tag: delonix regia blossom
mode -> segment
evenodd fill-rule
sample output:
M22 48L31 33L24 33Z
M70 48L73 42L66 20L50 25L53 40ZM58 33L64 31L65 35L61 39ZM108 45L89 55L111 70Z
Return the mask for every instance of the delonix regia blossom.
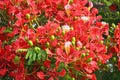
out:
M94 72L100 68L100 65L105 64L107 60L111 57L111 53L107 52L107 48L105 44L104 43L104 39L103 35L108 36L109 36L108 29L109 29L109 25L108 24L101 21L101 17L97 16L98 12L98 10L92 6L92 1L91 3L90 1L88 6L85 5L89 2L86 0L1 0L0 3L0 10L5 11L7 15L4 15L4 13L0 13L3 15L2 19L5 16L8 16L8 22L5 26L1 26L0 29L0 76L2 77L6 75L12 77L16 80L70 80L85 80L87 79L96 80L96 78ZM116 29L115 33L116 39L118 33Z

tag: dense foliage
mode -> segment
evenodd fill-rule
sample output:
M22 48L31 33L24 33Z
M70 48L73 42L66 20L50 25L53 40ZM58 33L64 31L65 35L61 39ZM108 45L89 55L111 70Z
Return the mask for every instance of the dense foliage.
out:
M98 9L94 8L92 2L85 0L1 0L0 3L0 46L0 75L1 79L6 80L4 79L11 80L13 79L18 80L90 80L96 80L95 71L98 70L107 70L111 69L107 63L111 60L115 63L116 68L120 69L120 36L119 38L120 32L120 24L114 25L114 30L112 30L112 37L109 33L109 24L101 21L102 17L98 15Z
M103 17L102 20L103 21L108 22L111 26L112 23L116 24L120 22L120 17L119 19L120 15L120 0L89 0L91 1L95 4L93 5L98 8L99 12L99 14Z
M117 26L116 26L120 21L120 7L119 3L120 5L120 0L89 0L93 2L94 7L96 7L99 11L99 15L103 16L102 17L102 21L104 21L108 23L109 23L110 27L109 28L109 33L110 39L114 37L114 31ZM109 66L105 68L108 68L106 69L103 70L103 69L96 72L97 76L97 80L105 80L103 79L108 80L118 80L120 79L119 75L120 77L120 72L116 66L117 60L118 58L117 57L119 56L115 55L107 62L106 66Z

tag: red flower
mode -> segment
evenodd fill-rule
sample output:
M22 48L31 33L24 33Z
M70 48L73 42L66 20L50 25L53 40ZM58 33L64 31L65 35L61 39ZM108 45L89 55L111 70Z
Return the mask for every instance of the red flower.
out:
M120 71L120 59L118 59L118 68Z
M118 50L117 46L114 46L110 48L110 51L115 54L116 52L117 54L119 50Z
M66 70L64 69L62 69L58 74L62 77L64 77L65 73L66 75Z
M0 76L4 76L6 74L7 70L5 67L4 69L0 69Z
M56 39L52 42L52 46L55 47L57 46L58 42L58 40Z
M83 64L83 67L87 73L91 73L95 71L97 68L98 70L98 67L96 61L92 61L88 64Z
M50 62L51 61L47 60L45 61L44 62L44 66L48 68L50 68Z
M98 10L95 8L93 8L91 12L94 16L95 15L98 14Z
M24 62L23 62L21 63L20 64L20 65L15 67L12 72L11 71L9 75L15 78L15 80L24 80L25 75Z
M96 75L94 74L90 75L92 74L88 74L87 77L92 80L97 80L96 77Z
M102 35L102 31L101 33L100 28L96 27L92 27L90 33L92 41L93 40L97 40L95 39L102 40L103 39Z
M0 34L2 34L6 28L7 27L4 27L0 28Z
M3 12L4 11L4 7L7 15L9 19L8 22L5 27L0 28L0 65L0 76L4 76L8 70L9 76L13 77L17 80L35 80L39 79L46 80L44 79L52 80L56 79L57 80L60 78L58 77L64 77L66 74L66 70L63 68L66 68L69 76L78 79L79 76L77 76L75 71L83 71L82 73L86 75L84 79L89 78L93 80L96 80L95 75L91 75L98 67L97 63L100 59L102 63L104 63L112 56L104 54L107 52L106 47L102 42L104 38L102 35L104 34L108 35L108 27L106 23L102 22L97 22L98 20L100 21L101 17L96 15L99 11L95 8L91 8L94 7L93 6L91 2L89 2L89 6L85 6L88 1L89 0L1 0L0 3L0 8ZM47 60L44 61L42 58L41 61L36 60L32 61L31 67L34 69L27 70L29 66L27 65L27 61L32 60L33 56L34 48L37 47L36 46L40 48L35 56L36 58L40 56L38 52L46 49L47 54L46 57ZM120 29L116 27L114 34L115 45L119 53L120 45L120 36L119 38L120 33ZM27 48L31 48L33 49L30 53L31 57L27 58L30 60L25 60L26 52L22 51L18 52L15 50L30 50ZM37 67L41 67L44 66L43 72L41 71L37 71L36 69ZM8 27L12 28L11 32L9 32L5 33L4 31L8 29L6 28ZM15 64L13 60L14 58L18 60L20 62ZM29 73L29 71L31 75L29 76L24 73ZM3 20L4 17L1 17L1 20ZM75 65L75 70L73 68L73 72L72 69ZM19 59L15 57L17 55ZM39 62L41 62L40 64L39 66ZM61 63L61 62L65 64L61 64ZM119 66L119 61L118 64Z
M16 41L12 43L12 46L15 51L18 49L22 49L30 47L29 46L27 41L25 41L23 37L16 39Z
M44 73L40 71L41 72L37 72L37 76L41 79L44 79L45 75Z
M5 5L4 1L0 1L0 9L4 9L4 5Z
M115 4L111 4L113 5L109 6L109 9L112 11L116 11L117 9L117 5Z
M1 48L2 44L1 39L0 42L0 54L2 50L2 46Z
M111 54L109 55L103 54L99 54L98 57L100 61L102 61L103 64L106 63L107 60L111 58L109 57L113 56Z
M7 34L7 36L12 37L16 35L17 34L19 34L19 28L15 27L12 32Z
M120 36L120 27L119 27L115 29L114 34L115 39L120 39L119 34Z

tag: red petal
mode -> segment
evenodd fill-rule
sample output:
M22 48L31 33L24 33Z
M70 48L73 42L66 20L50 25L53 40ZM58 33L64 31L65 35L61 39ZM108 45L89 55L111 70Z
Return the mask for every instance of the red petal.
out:
M50 68L50 66L51 62L49 60L45 60L47 61L44 61L44 66Z
M6 68L4 69L0 69L0 75L3 76L6 74L7 70Z
M55 80L53 79L55 78L51 77L47 80Z
M66 75L66 70L64 69L60 71L59 74L61 77L64 77L65 73Z
M44 79L45 76L43 72L38 72L37 75L40 79Z
M92 80L97 80L95 74L90 74L92 75L89 74L86 76Z
M109 7L111 9L109 10L115 11L117 9L117 5L113 4Z

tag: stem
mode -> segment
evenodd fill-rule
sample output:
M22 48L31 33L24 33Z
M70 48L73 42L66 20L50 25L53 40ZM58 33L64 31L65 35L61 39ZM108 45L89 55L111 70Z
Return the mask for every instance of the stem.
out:
M4 15L3 15L1 11L0 12L0 13L4 20L7 21L7 20Z
M38 26L39 27L40 26L37 20L37 19L34 20Z
M30 27L35 31L37 30L33 27L31 21L30 23Z
M26 75L31 75L38 71L40 67L37 68L37 69L30 73L26 73Z

